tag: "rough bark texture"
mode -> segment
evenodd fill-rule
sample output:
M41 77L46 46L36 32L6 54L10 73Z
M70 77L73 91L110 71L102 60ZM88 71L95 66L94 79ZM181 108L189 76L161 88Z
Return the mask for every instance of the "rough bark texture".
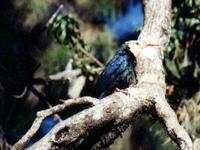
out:
M65 120L57 124L51 131L35 144L27 149L38 149L42 150L51 149L101 149L110 145L114 139L121 135L121 132L125 130L130 123L134 123L134 118L139 115L148 110L154 110L159 119L162 123L168 134L181 150L192 150L192 142L188 134L178 122L176 115L167 102L165 98L166 87L164 71L162 63L163 56L163 52L169 40L171 24L171 0L144 0L145 12L145 22L144 27L139 37L138 41L141 43L151 43L159 45L159 46L140 47L139 49L135 49L136 43L133 41L126 42L136 56L138 61L137 68L137 75L138 81L137 85L127 88L129 94L127 95L120 92L116 92L100 101L90 97L85 97L69 100L60 105L38 113L38 117L31 128L27 133L14 147L17 149L23 149L25 144L35 133L44 118L55 113L63 111L74 105L87 107L87 108L71 116Z

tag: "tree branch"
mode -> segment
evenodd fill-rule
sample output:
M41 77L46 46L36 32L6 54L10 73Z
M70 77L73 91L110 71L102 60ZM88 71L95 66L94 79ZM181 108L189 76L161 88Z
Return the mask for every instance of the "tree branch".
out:
M94 100L96 103L92 103L89 108L79 112L59 123L46 135L40 140L27 149L38 149L42 150L49 149L97 149L106 147L127 128L129 124L133 122L135 117L142 114L145 111L154 109L159 119L163 125L171 139L176 143L181 150L192 150L192 142L188 134L178 122L176 115L167 102L165 98L166 87L164 71L162 63L163 56L163 52L167 45L169 40L171 24L171 0L144 0L145 12L145 22L144 27L138 39L138 43L152 43L160 46L139 47L139 49L135 49L136 41L130 41L125 43L130 47L130 51L135 54L138 62L137 67L137 75L138 83L133 87L127 88L129 94L125 95L120 92L116 92L98 102L97 101L99 100L86 97L70 100L68 103L81 103L81 101ZM36 124L36 126L41 124L41 121L33 124L32 128L27 133L13 148L19 149L23 148L28 139L28 135L33 133L32 130ZM45 114L50 111L50 115L59 111L68 110L62 107L68 102L43 111Z

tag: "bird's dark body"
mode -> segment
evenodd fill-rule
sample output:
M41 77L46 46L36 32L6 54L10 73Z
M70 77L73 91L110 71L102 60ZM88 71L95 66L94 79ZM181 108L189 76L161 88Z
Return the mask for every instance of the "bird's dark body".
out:
M94 93L94 97L98 98L102 98L112 93L116 88L123 89L127 87L129 85L134 73L134 71L136 64L136 59L134 55L129 51L129 47L126 45L122 45L122 47L117 51L115 55L106 66L96 83L95 87L94 88L95 92Z

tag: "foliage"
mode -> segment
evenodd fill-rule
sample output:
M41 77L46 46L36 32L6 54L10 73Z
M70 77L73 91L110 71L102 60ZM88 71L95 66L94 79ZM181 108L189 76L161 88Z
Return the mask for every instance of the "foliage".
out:
M75 44L80 44L83 48L85 45L82 39L81 38L79 30L79 25L77 21L72 17L69 15L63 16L59 15L59 17L58 15L52 25L53 26L49 29L49 33L54 36L57 41L61 44L70 46L72 47L77 45Z
M193 140L197 139L195 138L200 138L200 123L199 125L200 119L200 92L199 92L189 99L186 99L182 100L177 110L177 113L179 120L184 127L189 133Z
M173 13L172 24L172 32L169 46L165 54L166 56L165 62L167 73L167 80L168 84L171 84L175 86L175 90L172 99L178 99L180 100L185 97L190 97L199 90L198 88L200 84L200 57L198 49L200 45L200 17L199 13L200 11L200 0L185 0L183 1L174 1L173 4L172 15Z
M96 66L92 60L85 55L83 51L90 52L91 52L91 48L87 45L85 43L81 36L79 29L79 25L77 21L71 16L69 15L65 15L67 16L57 16L54 22L49 30L50 35L52 35L57 41L57 42L66 47L66 50L70 50L72 52L71 56L72 54L74 61L74 67L81 68L83 72L87 74L89 78L89 79L93 80L92 74L93 75L97 74L96 73Z
M159 125L159 122L155 122L150 128L149 130L151 135L152 135L153 142L156 150L161 150L159 149L166 150L175 150L177 149L176 146L166 134L166 133L163 129L160 123Z

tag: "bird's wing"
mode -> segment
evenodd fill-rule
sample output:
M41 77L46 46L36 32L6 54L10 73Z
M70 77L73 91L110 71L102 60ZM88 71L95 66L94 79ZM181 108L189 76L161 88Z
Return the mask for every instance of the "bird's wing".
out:
M114 89L113 88L117 87L121 79L122 81L124 77L125 78L127 78L123 76L124 71L126 68L128 63L127 58L127 57L123 55L117 54L117 56L116 54L112 60L107 64L104 70L100 76L95 86L95 97L99 97L101 95L106 92L109 92Z

